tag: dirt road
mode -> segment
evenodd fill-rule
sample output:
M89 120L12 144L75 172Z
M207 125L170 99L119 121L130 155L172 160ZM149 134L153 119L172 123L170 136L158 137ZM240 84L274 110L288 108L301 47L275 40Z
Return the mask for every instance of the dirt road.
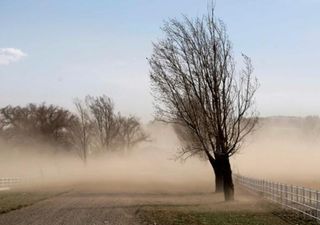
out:
M255 198L246 196L240 197L234 203L224 203L221 195L213 194L203 194L199 193L187 194L162 194L116 193L81 191L73 191L39 202L31 206L0 215L0 224L3 225L130 225L141 224L138 217L140 210L146 207L161 207L188 208L193 207L199 210L202 208L208 210L232 210L245 209L257 211L264 210L260 203Z

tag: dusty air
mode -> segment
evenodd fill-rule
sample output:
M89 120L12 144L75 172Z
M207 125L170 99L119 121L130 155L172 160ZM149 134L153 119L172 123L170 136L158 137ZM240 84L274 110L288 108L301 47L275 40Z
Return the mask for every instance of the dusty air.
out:
M265 225L320 224L320 136L319 65L320 49L318 43L320 32L319 2L315 1L219 1L137 1L37 1L6 1L0 2L0 25L2 30L0 38L0 225L237 225L258 224Z

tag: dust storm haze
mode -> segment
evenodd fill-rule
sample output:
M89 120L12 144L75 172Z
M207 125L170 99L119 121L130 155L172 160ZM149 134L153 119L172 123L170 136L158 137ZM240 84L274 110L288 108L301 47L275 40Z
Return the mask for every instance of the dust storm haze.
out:
M272 117L270 118L262 118L259 123L256 129L247 139L242 148L233 158L233 171L236 173L245 174L249 176L272 180L280 182L285 182L295 184L305 185L318 188L320 187L319 176L320 166L319 162L320 156L320 151L319 146L320 142L319 121L319 117Z
M74 153L63 154L44 153L48 146L44 145L37 147L37 149L24 149L24 151L12 149L1 150L2 154L1 159L1 167L0 172L2 177L20 177L27 178L27 181L31 182L54 185L66 185L75 184L78 186L90 187L90 185L96 188L101 184L104 190L117 191L151 192L184 191L209 191L213 190L213 175L210 166L204 161L193 158L184 163L176 160L176 152L179 142L173 130L170 126L156 123L147 126L146 131L149 135L148 141L139 144L128 152L122 153L114 153L89 156L87 165L84 165L80 158ZM3 144L1 148L6 148Z
M89 156L87 166L81 160L74 152L53 154L52 151L45 151L50 146L38 144L36 148L28 149L21 147L17 149L4 144L1 145L0 177L23 177L28 183L51 185L74 185L86 188L100 188L106 191L135 192L214 192L214 174L209 163L194 156L184 161L176 159L177 151L180 146L179 141L171 126L156 122L145 125L145 129L149 136L148 141L142 142L128 152ZM248 137L238 153L236 153L232 159L233 172L251 176L291 183L303 184L312 187L319 187L320 183L312 182L320 179L318 173L320 166L317 161L320 157L319 145L320 135L317 125L317 118L303 118L276 117L272 118L261 118L259 123L253 134Z

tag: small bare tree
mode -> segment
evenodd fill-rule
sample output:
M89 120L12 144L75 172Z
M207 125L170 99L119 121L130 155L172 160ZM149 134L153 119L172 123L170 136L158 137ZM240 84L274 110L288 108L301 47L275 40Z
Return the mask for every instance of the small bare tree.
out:
M122 117L119 119L120 127L119 135L120 137L120 142L124 147L125 150L129 150L137 144L143 141L146 141L148 137L147 135L143 130L139 121L136 117L132 116L128 116L130 117Z
M115 149L117 143L116 142L119 132L120 128L120 124L118 122L118 117L120 116L115 114L114 105L113 101L107 96L103 95L98 97L86 96L86 104L88 105L90 112L92 122L94 126L95 131L98 137L98 142L97 146L100 151L111 151Z
M88 155L89 147L91 132L92 127L92 123L91 123L88 110L85 104L78 99L77 98L74 102L75 108L76 106L77 115L77 119L73 125L72 130L72 137L74 144L75 148L79 151L77 151L80 157L86 166Z
M236 153L245 137L254 127L257 121L256 112L253 106L255 93L258 86L256 79L252 77L253 69L249 57L243 55L245 67L240 71L236 71L231 44L228 38L225 27L222 21L215 19L214 9L210 9L207 15L201 18L191 19L184 17L183 22L173 19L166 23L162 29L165 35L163 39L154 44L153 53L149 61L151 68L150 74L153 93L156 103L157 114L159 119L176 124L177 133L184 141L180 157L188 157L196 155L204 156L210 161L216 176L216 192L223 188L226 200L234 200L234 188L232 178L232 174L229 157Z

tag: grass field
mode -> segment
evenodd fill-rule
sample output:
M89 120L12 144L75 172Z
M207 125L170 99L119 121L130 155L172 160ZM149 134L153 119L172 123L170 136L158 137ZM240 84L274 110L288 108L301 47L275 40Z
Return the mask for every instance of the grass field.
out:
M290 225L318 225L317 221L314 220L292 211L284 208L265 200L258 196L250 193L242 189L238 190L237 200L233 202L224 202L218 201L213 204L208 204L188 206L182 206L176 205L155 207L157 206L140 208L139 215L142 224L167 225Z
M21 189L15 189L0 191L0 214L1 214L14 210L29 206L43 200L59 195L66 192L66 190L64 189L53 189L47 188L49 189L40 188L36 189L28 188L25 188Z
M196 212L192 211L188 212L184 212L173 210L169 210L161 209L155 210L150 209L148 210L143 210L141 214L141 219L144 224L171 225L231 225L287 225L288 223L280 218L274 215L270 212L251 212L247 211L225 212Z
M2 191L4 192L0 192L0 214L4 213L27 206L31 205L39 201L46 199L51 196L55 194L54 193L46 192L40 193L30 192L26 192L6 191Z

